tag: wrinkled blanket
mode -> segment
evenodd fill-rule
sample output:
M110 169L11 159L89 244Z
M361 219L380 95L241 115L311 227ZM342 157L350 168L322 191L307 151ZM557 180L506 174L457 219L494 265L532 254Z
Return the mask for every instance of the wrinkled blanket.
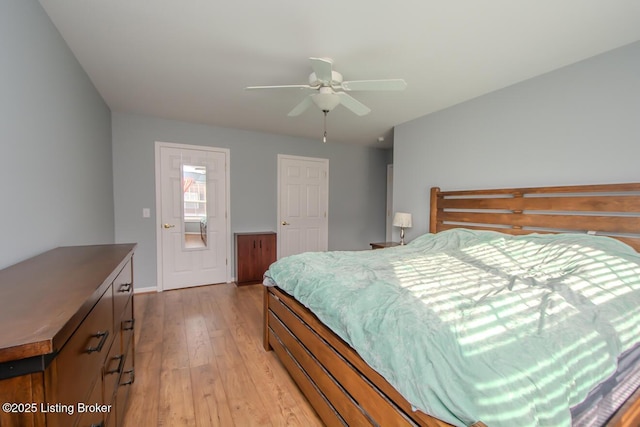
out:
M572 234L513 236L493 232L457 229L435 234L425 234L407 245L382 250L305 253L284 258L271 265L265 276L265 284L275 284L309 308L329 327L356 350L365 361L383 376L416 408L455 425L466 426L480 420L492 427L535 426L571 426L570 408L583 400L590 390L614 372L619 355L640 341L640 255L623 243L607 237Z

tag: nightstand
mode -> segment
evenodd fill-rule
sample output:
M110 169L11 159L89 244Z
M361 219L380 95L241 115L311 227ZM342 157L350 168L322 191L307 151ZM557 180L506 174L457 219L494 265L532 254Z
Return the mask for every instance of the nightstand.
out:
M396 242L380 242L376 243L370 243L371 247L371 249L380 249L393 247L401 245L400 244Z

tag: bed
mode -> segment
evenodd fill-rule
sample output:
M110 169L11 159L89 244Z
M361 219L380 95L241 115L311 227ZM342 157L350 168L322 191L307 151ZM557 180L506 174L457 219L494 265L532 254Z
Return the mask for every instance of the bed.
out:
M597 185L462 191L431 190L430 234L417 238L407 246L372 251L317 254L332 258L323 286L331 290L327 298L311 292L311 298L285 282L295 275L302 282L309 274L303 269L294 273L274 265L266 275L264 293L264 348L274 351L326 425L410 425L433 426L462 425L499 425L495 413L506 419L501 425L527 425L508 417L525 407L548 408L537 413L525 413L521 420L529 420L529 425L640 425L640 391L636 389L640 377L638 341L638 296L640 233L640 184ZM475 292L487 284L489 276L496 276L493 263L496 259L517 258L516 251L524 249L519 258L530 259L537 250L536 243L552 241L558 247L571 248L571 269L559 265L552 256L535 265L550 266L551 271L540 271L523 281L516 273L502 277L510 287L543 294L544 305L523 300L514 306L535 319L536 331L552 331L557 335L541 335L536 346L520 340L522 336L495 333L512 322L528 322L504 317L502 313L490 315L503 318L500 324L489 327L481 334L466 334L462 339L474 343L469 352L454 348L452 357L439 350L429 351L433 366L415 367L410 351L384 343L376 328L366 314L377 306L364 307L362 314L351 314L354 307L345 308L340 316L367 319L359 329L337 327L319 304L338 305L331 297L347 301L364 300L385 291L383 274L376 266L394 258L403 268L405 252L422 252L425 247L447 247L452 239L466 242L491 241L503 246L493 256L490 249L479 250L489 258L472 255L476 263L481 259L485 275L470 292ZM578 281L591 274L597 283L613 273L616 286L598 297L596 316L592 310L593 302L583 301L580 292L566 296L567 288L557 272L569 270ZM517 403L521 389L509 390L498 378L507 378L502 370L494 384L484 376L486 367L512 365L513 376L527 381L538 374L543 397L532 395ZM592 334L583 330L565 332L578 335L566 340L570 348L558 351L553 339L563 339L565 324L584 325L601 316L605 324L594 324L594 330L612 327L622 333L614 340L606 329L602 341L581 340ZM342 288L328 288L339 280L341 261L351 258L370 258L364 272L378 281L360 282L356 275ZM459 310L438 310L440 301L434 296L420 297L435 322L449 321ZM483 343L493 343L482 357L497 360L494 365L467 369L467 354L482 353ZM466 310L483 310L503 302L493 297L510 293L490 290L475 299L483 303ZM399 354L399 375L380 363L381 353ZM527 288L523 285L543 282L565 287L550 297L535 287ZM555 364L543 371L528 366L551 364L538 361L536 349L554 355ZM402 280L426 287L423 273L414 268ZM597 257L604 268L622 268L613 272L582 266L584 259ZM596 349L606 347L603 354L592 353L589 358L571 353L579 346ZM412 318L393 320L400 330L411 329L411 324L428 325ZM558 376L564 394L546 388L552 376ZM450 348L447 330L460 331L451 323L445 330L444 345L429 344L434 348ZM463 353L463 368L447 368L453 358ZM478 414L473 413L476 400L489 402ZM406 387L403 380L417 378L417 390ZM469 397L471 387L485 391L483 396ZM459 377L452 377L459 370L463 377L474 377L470 382L462 384ZM426 404L416 394L429 389L429 399ZM601 365L579 364L580 360L603 360ZM507 355L517 355L518 346L525 350L515 361L506 359ZM311 271L311 264L299 260L289 265L303 265ZM623 379L619 385L609 386L612 378ZM582 377L589 377L593 384L587 389ZM348 293L359 286L363 288L363 294ZM413 306L404 305L403 314L414 311ZM624 366L628 375L611 371ZM611 404L611 394L624 403ZM444 358L446 365L435 365L437 358ZM553 410L558 400L567 406ZM437 283L456 282L457 279L442 279ZM441 259L431 265L448 265ZM439 383L430 383L437 377L444 377ZM374 335L362 335L361 329ZM474 319L482 324L482 316Z

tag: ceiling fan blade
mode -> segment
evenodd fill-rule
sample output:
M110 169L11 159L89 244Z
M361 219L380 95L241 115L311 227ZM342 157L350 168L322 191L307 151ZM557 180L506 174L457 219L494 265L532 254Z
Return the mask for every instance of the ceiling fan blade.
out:
M359 91L363 90L380 91L389 91L404 90L407 86L406 82L402 79L386 79L382 80L367 80L345 81L341 84L342 89L348 91Z
M332 61L328 59L320 58L315 58L311 57L310 59L312 68L318 80L327 84L332 81Z
M335 93L340 97L341 104L359 116L363 116L369 113L371 110L366 106L348 94L344 92L339 92Z
M316 89L318 88L313 86L307 85L276 85L272 86L252 86L244 88L247 90L264 89L274 89L289 88L310 89Z
M303 112L310 106L313 104L311 96L306 96L301 102L288 113L288 116L292 117L300 115Z

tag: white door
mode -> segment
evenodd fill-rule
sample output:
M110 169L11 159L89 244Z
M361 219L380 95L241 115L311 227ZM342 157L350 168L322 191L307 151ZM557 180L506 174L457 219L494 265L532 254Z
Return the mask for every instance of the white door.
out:
M278 155L278 258L309 251L326 251L328 247L328 159L320 159L292 156Z
M156 143L156 181L158 241L158 290L165 290L202 285L227 282L229 277L228 256L230 249L228 212L228 150L204 147L164 143Z

